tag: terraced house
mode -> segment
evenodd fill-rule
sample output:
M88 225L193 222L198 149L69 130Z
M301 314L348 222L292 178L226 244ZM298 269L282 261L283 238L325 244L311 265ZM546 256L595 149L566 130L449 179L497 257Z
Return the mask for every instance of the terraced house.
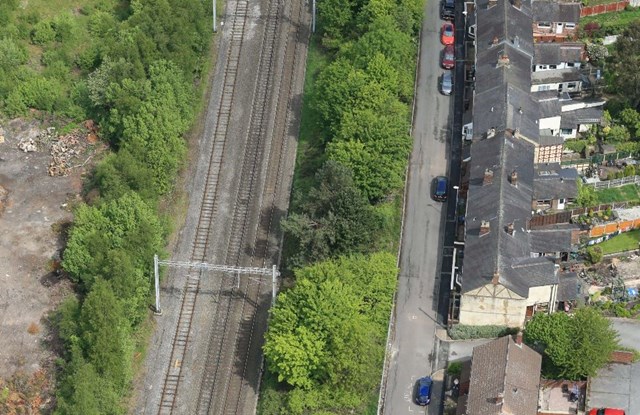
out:
M573 169L562 169L560 162L563 147L562 120L568 116L563 113L583 108L581 96L564 91L536 92L533 74L543 71L543 66L564 64L569 69L580 70L581 52L575 43L562 50L534 44L534 13L553 8L553 4L534 4L529 0L477 0L475 6L476 37L475 44L475 88L473 100L473 137L470 150L470 158L466 167L468 183L464 259L459 276L460 293L458 313L455 320L462 324L522 326L527 317L538 311L553 312L562 303L575 299L580 289L576 274L563 272L560 265L577 241L577 230L571 225L532 228L529 221L538 212L550 209L561 210L577 196L578 173ZM562 24L574 20L572 13ZM564 112L563 105L573 105ZM598 122L597 110L592 116Z

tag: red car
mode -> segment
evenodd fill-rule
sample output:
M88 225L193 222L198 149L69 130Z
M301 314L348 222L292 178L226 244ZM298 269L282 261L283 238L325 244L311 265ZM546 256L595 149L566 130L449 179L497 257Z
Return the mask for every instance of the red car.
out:
M454 36L455 32L454 25L451 23L444 23L441 29L441 40L442 44L446 45L450 45L454 44Z
M444 69L450 69L454 68L455 62L455 50L453 45L446 45L442 53L442 59L441 64Z
M592 409L589 413L589 415L625 415L625 411L620 409L604 408L597 409L596 407L596 409Z

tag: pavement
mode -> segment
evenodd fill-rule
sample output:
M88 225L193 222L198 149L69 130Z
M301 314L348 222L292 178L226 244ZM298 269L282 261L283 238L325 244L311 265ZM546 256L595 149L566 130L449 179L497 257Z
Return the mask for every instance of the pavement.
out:
M454 126L453 108L454 98L441 95L438 90L438 81L443 71L440 67L440 54L443 47L440 43L439 33L442 22L439 18L439 1L430 1L426 3L421 36L413 126L414 145L408 173L405 217L395 315L390 341L391 345L383 404L383 414L393 415L439 413L442 393L444 364L439 357L439 343L435 343L435 331L446 319L447 302L439 300L448 298L449 275L442 275L440 271L447 260L451 264L451 249L444 248L446 226L453 230L456 192L450 187L449 204L434 202L430 196L431 179L439 175L450 175L451 186L457 184L459 175L459 151L454 149L456 159L452 159L451 138L458 139L459 134L452 134ZM412 400L415 381L419 378L430 374L434 379L434 387L431 404L426 408L415 405ZM456 165L452 172L449 168L450 163ZM456 77L463 73L461 68L456 73Z
M629 365L623 364L610 364L599 370L597 376L590 380L587 406L591 408L607 407L624 409L627 414L640 414L640 361ZM636 349L640 348L640 321L630 319L612 318L613 327L618 333L621 346Z

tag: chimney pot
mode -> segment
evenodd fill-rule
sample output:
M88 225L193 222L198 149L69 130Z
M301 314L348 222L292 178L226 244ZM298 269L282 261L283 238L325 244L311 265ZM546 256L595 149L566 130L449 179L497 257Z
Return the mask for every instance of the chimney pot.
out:
M492 40L492 44L495 45L497 45L499 42L499 38L498 36L494 36Z
M481 221L480 232L479 236L481 237L485 235L489 234L490 230L490 222L488 221L483 221L485 220Z
M513 236L515 232L514 225L514 223L512 222L508 224L506 228L506 232L510 235Z
M523 332L519 330L516 336L516 340L515 341L517 345L521 346L522 344L523 336Z
M483 186L486 185L492 184L494 174L492 170L487 168L484 173L483 184Z
M493 277L491 283L494 285L498 285L499 283L499 274L496 269L493 275Z
M509 66L510 62L509 58L507 54L503 52L503 53L499 55L497 66L498 67Z
M518 183L518 174L516 170L515 170L511 172L510 177L510 182L513 186L517 187Z
M495 399L496 406L497 405L501 405L503 402L504 397L504 393L503 392L499 392Z

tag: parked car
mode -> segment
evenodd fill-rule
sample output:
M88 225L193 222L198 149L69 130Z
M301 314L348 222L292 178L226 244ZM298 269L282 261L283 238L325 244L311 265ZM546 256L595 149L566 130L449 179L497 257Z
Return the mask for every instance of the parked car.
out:
M448 178L444 176L438 176L433 179L432 186L432 195L433 199L440 202L444 202L447 200L448 190L449 189Z
M442 53L442 59L441 64L444 69L452 69L455 65L455 50L454 45L446 45Z
M416 383L415 401L417 405L425 406L429 404L431 399L432 379L429 376L418 379Z
M604 408L601 408L597 409L593 409L592 408L588 415L625 415L625 411L620 409Z
M447 95L451 95L453 88L453 77L452 72L448 71L447 71L442 74L440 84L440 90L442 94Z
M443 24L441 30L441 40L442 44L447 45L452 45L454 42L455 31L453 23L446 22L448 23Z
M453 0L442 0L441 5L440 12L440 16L442 20L454 20L455 16L455 1Z

